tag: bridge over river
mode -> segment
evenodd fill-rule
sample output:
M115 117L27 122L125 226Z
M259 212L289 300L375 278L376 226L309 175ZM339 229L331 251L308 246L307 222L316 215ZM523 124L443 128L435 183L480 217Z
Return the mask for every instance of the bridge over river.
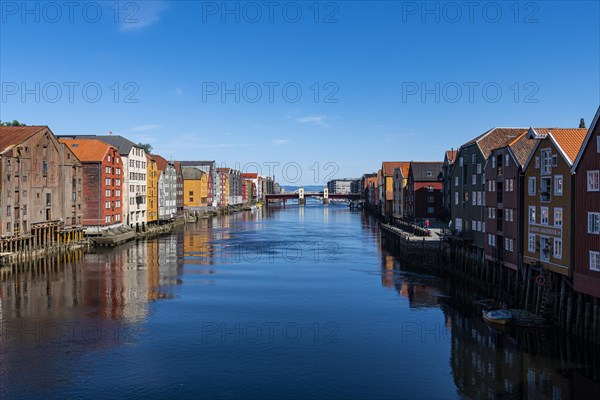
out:
M326 187L322 192L305 192L303 188L300 188L297 192L291 193L269 194L265 195L266 206L268 207L270 202L281 201L285 204L286 200L298 200L298 205L304 205L306 201L306 198L310 197L322 200L324 204L329 204L330 200L338 200L357 201L361 198L359 194L354 194L330 193Z

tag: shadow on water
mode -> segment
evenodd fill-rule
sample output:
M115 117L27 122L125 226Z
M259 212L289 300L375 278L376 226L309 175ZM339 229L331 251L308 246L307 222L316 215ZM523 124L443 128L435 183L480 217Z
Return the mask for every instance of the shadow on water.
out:
M595 399L600 390L600 348L569 335L557 329L545 328L540 329L490 326L481 317L481 309L476 306L473 299L485 297L479 286L447 276L439 276L435 268L421 268L402 264L402 260L378 243L382 260L382 286L392 288L409 301L411 308L430 307L439 307L443 312L446 326L450 333L451 348L450 363L455 384L459 393L467 398L478 399ZM365 215L362 219L363 229L371 231L377 236L379 232L378 222L374 218Z

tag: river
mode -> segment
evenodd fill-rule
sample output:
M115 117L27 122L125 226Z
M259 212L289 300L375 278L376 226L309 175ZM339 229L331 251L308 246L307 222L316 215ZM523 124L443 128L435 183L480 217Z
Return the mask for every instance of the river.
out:
M558 399L587 398L600 391L600 355L597 349L549 330L499 332L487 326L466 300L472 288L429 270L404 268L401 261L380 247L378 225L374 219L340 205L323 206L312 202L303 207L272 208L203 220L180 228L176 232L110 249L43 260L0 272L0 399L42 398L119 398L296 399L319 398L360 399L490 399L503 398Z

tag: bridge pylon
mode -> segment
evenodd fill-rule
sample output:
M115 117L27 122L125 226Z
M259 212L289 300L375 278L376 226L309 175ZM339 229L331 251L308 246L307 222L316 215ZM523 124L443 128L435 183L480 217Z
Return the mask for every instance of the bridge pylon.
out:
M299 195L298 200L298 204L301 205L305 205L306 200L304 194L304 188L299 188L298 195Z
M323 196L323 204L325 205L329 204L329 197L328 188L326 187L324 187Z

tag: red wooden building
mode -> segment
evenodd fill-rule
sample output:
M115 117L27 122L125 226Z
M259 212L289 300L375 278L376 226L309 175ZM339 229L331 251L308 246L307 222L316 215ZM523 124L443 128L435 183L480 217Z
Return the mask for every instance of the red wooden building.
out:
M443 162L411 162L408 173L405 216L409 218L420 218L437 219L443 217L443 176L442 172Z
M600 298L600 120L600 107L599 107L572 168L574 175L574 240L573 253L574 257L573 284L576 291Z
M97 139L58 139L63 143L74 153L81 162L83 167L83 226L88 227L87 232L91 234L89 227L107 227L118 226L122 224L122 202L123 168L120 156L117 148Z

